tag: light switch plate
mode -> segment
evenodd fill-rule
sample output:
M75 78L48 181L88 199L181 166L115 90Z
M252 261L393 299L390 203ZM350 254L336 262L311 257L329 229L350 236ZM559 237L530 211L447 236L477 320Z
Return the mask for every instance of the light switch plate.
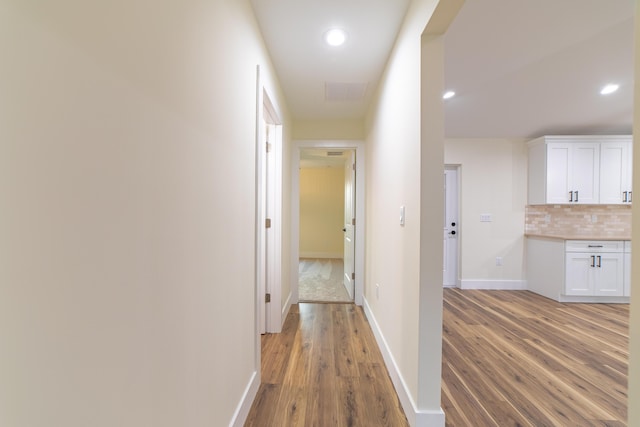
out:
M480 222L492 222L492 214L480 214Z

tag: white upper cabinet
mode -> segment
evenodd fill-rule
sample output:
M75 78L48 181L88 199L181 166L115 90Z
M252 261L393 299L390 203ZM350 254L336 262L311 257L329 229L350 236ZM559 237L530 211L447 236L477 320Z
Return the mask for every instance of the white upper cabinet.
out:
M630 203L632 197L631 188L631 136L545 136L529 142L529 171L528 194L529 204L611 204Z
M612 142L601 145L600 154L600 203L605 204L629 204L632 200L632 141L626 141Z

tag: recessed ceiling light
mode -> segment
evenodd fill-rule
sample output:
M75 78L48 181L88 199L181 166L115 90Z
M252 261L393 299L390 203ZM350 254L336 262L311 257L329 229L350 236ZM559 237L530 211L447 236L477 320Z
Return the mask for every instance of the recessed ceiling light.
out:
M449 99L456 95L454 91L448 91L444 93L443 98L444 99Z
M331 46L339 46L343 45L346 41L347 36L343 30L339 29L333 29L326 32L324 38L326 43Z
M611 94L619 89L619 85L617 84L608 84L602 88L600 92L603 95Z

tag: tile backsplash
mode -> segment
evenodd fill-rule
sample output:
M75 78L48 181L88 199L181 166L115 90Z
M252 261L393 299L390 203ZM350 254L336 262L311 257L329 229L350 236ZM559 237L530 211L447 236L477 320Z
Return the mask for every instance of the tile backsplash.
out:
M532 234L541 234L571 236L585 236L617 238L631 238L631 206L627 205L528 205L525 212L525 232Z

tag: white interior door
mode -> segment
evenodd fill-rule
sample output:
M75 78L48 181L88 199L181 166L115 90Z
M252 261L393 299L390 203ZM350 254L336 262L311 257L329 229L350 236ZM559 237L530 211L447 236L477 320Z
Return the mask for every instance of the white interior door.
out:
M281 126L278 122L277 116L271 103L264 93L263 106L258 135L257 170L258 183L257 190L257 258L256 267L258 304L257 308L258 328L260 333L273 332L279 332L282 324L282 318L280 306L281 296L280 280L281 274L280 266L281 262L281 214L279 210L281 203L281 188L282 176L281 165L277 161L281 157L282 137Z
M345 162L345 205L344 226L343 230L344 234L344 278L343 283L351 299L354 299L355 281L355 202L356 197L355 188L355 156L353 151L350 151L347 159Z
M444 206L445 210L444 215L443 240L443 287L454 287L458 285L458 251L459 227L458 188L458 168L455 166L445 166L444 183L445 187L444 191L445 197Z
M263 145L267 138L268 125L264 119L260 123L257 152L258 161L257 164L258 182L257 201L257 255L256 263L257 283L257 297L259 301L257 305L258 329L261 334L266 333L266 329L267 307L265 301L265 296L267 292L267 231L265 226L267 215L267 162L265 145Z

